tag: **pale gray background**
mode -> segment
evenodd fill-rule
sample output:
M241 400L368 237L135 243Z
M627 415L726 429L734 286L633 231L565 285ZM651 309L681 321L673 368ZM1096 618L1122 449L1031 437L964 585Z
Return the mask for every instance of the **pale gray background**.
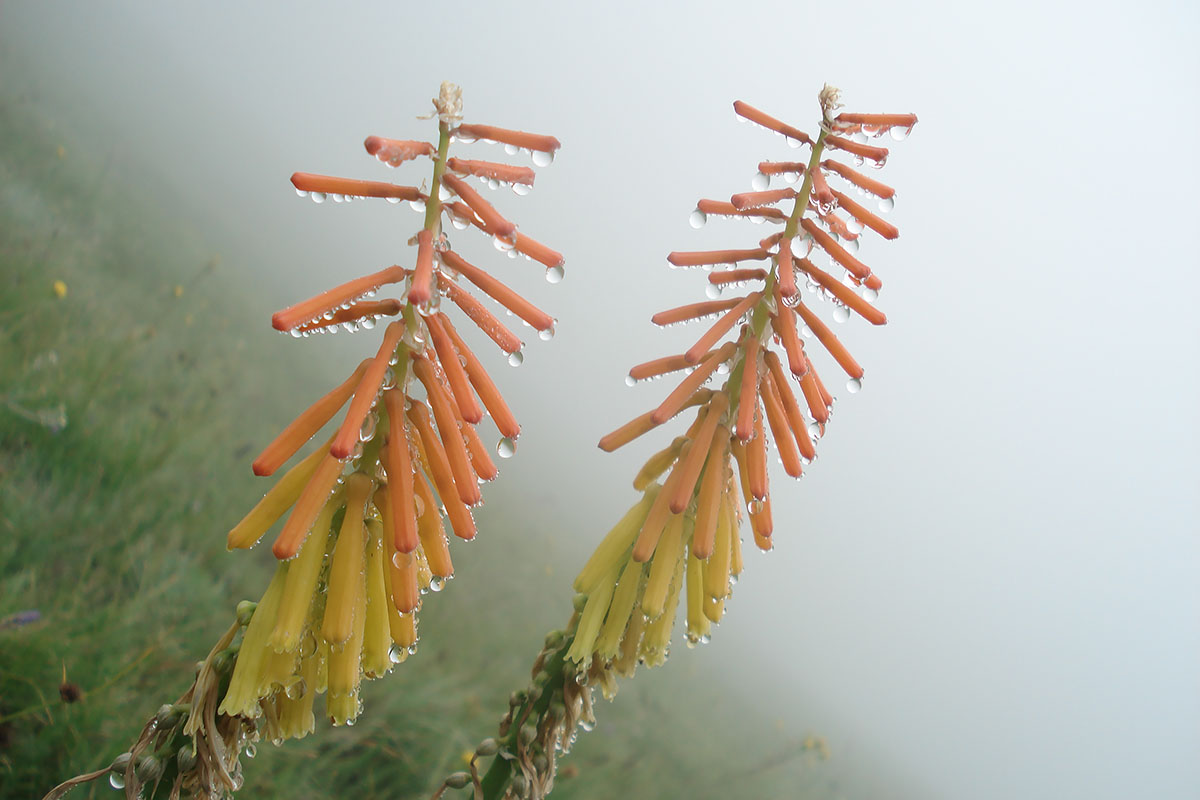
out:
M555 134L565 146L530 196L490 195L528 232L568 254L567 281L550 287L526 261L501 261L483 241L466 249L561 320L553 343L528 335L527 362L517 371L488 358L527 432L489 495L489 508L556 532L554 557L575 565L628 502L633 471L666 434L608 456L594 448L598 436L661 400L666 384L625 388L628 365L687 346L699 329L654 330L653 311L703 298L703 273L666 269L668 250L750 246L767 229L727 220L693 232L686 220L697 198L746 190L758 159L794 157L778 138L735 122L729 103L738 97L811 131L822 82L843 87L850 110L917 111L922 121L879 176L898 187L898 242L870 241L861 255L886 281L880 301L892 324L877 330L857 320L837 329L868 370L863 393L842 398L819 460L799 485L775 473L776 552L748 552L746 573L714 642L696 653L678 647L672 663L700 658L729 664L729 686L752 708L829 737L839 781L850 798L1179 798L1200 796L1200 555L1196 518L1200 330L1195 256L1200 8L1195 3L742 3L462 4L118 3L8 3L0 7L0 42L44 98L109 156L113 180L152 181L222 250L224 278L262 304L264 328L246 335L253 348L311 348L313 369L332 373L348 348L373 352L376 336L299 343L269 334L266 314L333 283L404 259L417 214L378 201L318 206L295 197L286 179L294 169L405 182L424 177L420 167L390 172L361 151L365 134L430 138L432 123L416 121L443 78L464 86L467 119ZM547 596L565 604L569 566L547 579ZM478 145L463 157L501 156Z

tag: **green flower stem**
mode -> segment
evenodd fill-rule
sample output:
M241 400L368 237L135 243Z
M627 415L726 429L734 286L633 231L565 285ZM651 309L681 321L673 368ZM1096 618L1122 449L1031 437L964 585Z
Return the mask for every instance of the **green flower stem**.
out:
M443 175L445 170L450 139L450 127L448 122L440 120L438 151L434 167L434 172L428 201L426 203L426 212L424 228L436 234L439 223L441 208L440 191Z

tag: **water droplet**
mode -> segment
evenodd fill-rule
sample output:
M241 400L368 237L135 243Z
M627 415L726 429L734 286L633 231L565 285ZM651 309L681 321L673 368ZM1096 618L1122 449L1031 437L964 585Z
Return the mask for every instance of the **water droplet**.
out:
M595 720L590 720L584 719L579 721L579 726L583 731L588 732L592 731L595 726Z
M548 328L538 331L539 339L546 341L551 340L555 334L555 325L553 322Z
M445 585L445 579L436 575L431 577L429 586L430 591L436 593L441 591Z
M860 239L857 238L841 241L842 247L852 254L854 254L858 252L860 248Z
M728 374L730 370L730 366L728 362L722 362L717 366L716 373L720 375L724 375Z
M748 505L749 512L753 514L757 514L763 511L765 507L765 501L754 497Z
M789 137L785 137L789 148L796 149L802 146L802 142L800 140Z
M498 235L493 235L492 239L494 248L503 252L507 252L513 250L513 242L509 240L505 239Z
M506 154L511 155L516 155L519 149L516 145L510 144L506 144L504 148Z
M304 679L298 676L292 678L285 684L284 689L285 696L289 699L298 699L303 696L306 690L306 685Z
M523 354L519 349L509 354L508 359L509 366L518 367L523 363L524 358Z
M880 198L878 202L878 207L880 211L886 213L891 211L894 207L895 203L894 195L886 198Z
M547 268L545 274L547 282L554 284L562 281L565 275L565 268L561 265L556 265Z
M501 184L499 180L492 178L484 179L484 181L487 184L488 188L494 190L499 188Z
M111 788L119 790L125 788L125 782L123 774L119 772L114 771L109 773L109 781Z
M370 330L376 327L378 317L370 316L362 318L359 322L360 327L365 330Z
M868 287L862 291L862 297L869 302L872 302L876 300L878 296L878 292L875 290Z
M524 183L515 182L511 186L514 193L520 196L524 196L529 194L531 190L530 186Z
M704 226L707 221L707 214L699 209L695 209L689 216L689 224L694 229L698 229Z
M752 188L756 191L763 191L769 188L771 179L770 176L758 171L752 179L751 184Z
M782 175L783 179L786 184L794 184L798 179L798 173L792 172L783 172Z
M320 192L313 192L309 195L313 202L319 204L324 203L327 197L326 193Z
M537 151L533 151L532 156L533 163L537 166L542 167L546 167L553 163L555 156L554 152Z
M419 212L423 212L425 208L424 202L420 200L414 200L409 203L410 207L415 211Z
M257 752L256 748L254 744L250 744L245 747L243 752L246 758L252 759L256 756Z
M511 438L503 437L498 441L496 448L497 455L502 458L511 458L515 453L516 444Z
M308 191L300 189L296 189L296 193L298 197L307 197L310 193Z
M329 199L336 203L340 203L345 202L346 198L343 194L333 193L329 195Z
M464 230L469 227L469 222L455 215L451 215L451 223L454 228L458 230Z
M722 288L720 285L710 283L706 286L705 291L706 296L710 299L717 299L721 296Z
M397 664L404 660L406 653L405 649L393 643L389 649L389 659L392 664Z
M912 131L912 127L907 127L893 126L890 130L891 138L895 141L904 141Z
M297 328L294 328L288 331L292 338L302 338L305 334Z
M862 383L861 379L855 378L847 380L846 387L847 391L852 394L859 392L862 387Z
M833 311L833 317L836 322L843 323L849 320L850 316L850 311L847 306L838 304Z
M403 199L399 197L387 197L386 200L389 204L395 205L400 203Z

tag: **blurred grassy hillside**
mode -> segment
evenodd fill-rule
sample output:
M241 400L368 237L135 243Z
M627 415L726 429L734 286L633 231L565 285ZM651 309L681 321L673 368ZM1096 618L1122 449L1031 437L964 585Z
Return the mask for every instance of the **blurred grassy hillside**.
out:
M188 686L194 665L228 624L238 599L259 597L270 572L270 553L226 554L225 532L265 489L249 473L248 462L272 433L330 384L335 369L256 356L255 344L267 336L266 311L229 290L231 269L202 233L187 227L182 211L156 205L153 187L125 185L102 153L88 152L28 95L0 94L0 605L0 798L37 798L63 778L101 767L126 748L149 715ZM531 549L487 550L477 546L456 551L460 578L426 604L419 655L364 691L366 714L352 730L319 725L317 735L279 748L263 747L246 769L245 797L419 797L427 794L480 738L492 734L509 692L522 685L545 630L565 622L571 597L547 595L547 573L573 568L521 555ZM666 797L829 796L833 791L818 745L784 736L776 720L745 719L719 676L701 672L678 655L667 667L627 685L615 704L599 703L600 728L579 740L555 797ZM519 539L539 532L489 516L481 521L482 535ZM103 781L75 791L74 797L115 795Z

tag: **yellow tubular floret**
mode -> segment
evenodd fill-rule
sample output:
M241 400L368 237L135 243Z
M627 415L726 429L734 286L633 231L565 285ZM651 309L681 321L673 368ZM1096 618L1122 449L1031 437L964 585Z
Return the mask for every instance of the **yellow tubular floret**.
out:
M619 656L612 662L612 666L617 674L626 677L632 677L638 662L638 653L644 631L646 627L646 620L644 614L635 611L630 616L629 621L621 641Z
M651 456L635 477L633 487L638 491L643 491L675 462L678 457L683 444L687 441L687 437L677 437L669 446Z
M731 566L731 531L729 510L730 500L728 494L723 494L717 514L717 526L713 552L708 561L705 572L705 593L711 597L723 600L729 593L729 581Z
M600 580L588 598L577 627L575 638L567 654L567 658L586 667L590 664L595 643L600 631L605 615L609 608L619 573L619 565L614 565Z
M361 678L361 655L365 630L366 602L365 592L360 592L356 599L353 617L352 633L343 646L331 646L329 658L328 677L328 695L327 706L340 696L356 694ZM336 718L338 725L346 720Z
M271 652L266 644L273 627L288 569L287 563L280 563L272 580L257 606L244 634L229 686L219 708L220 713L232 716L256 717L260 714L259 699L265 691L260 692L259 681L264 660Z
M254 507L227 535L227 549L251 548L273 524L281 518L286 511L294 505L328 448L319 448L285 473Z
M369 520L367 526L371 539L368 550L366 583L367 595L366 615L362 661L363 672L370 677L377 677L386 673L392 665L389 655L392 640L387 615L391 600L386 593L384 578L385 565L384 561L386 550L383 539L384 531L383 525L377 520Z
M642 610L651 620L656 619L663 613L672 579L683 552L684 530L685 519L683 515L674 515L669 521L652 559L650 572L642 600Z
M355 610L365 590L363 574L365 529L363 522L364 505L372 481L363 473L355 472L346 479L346 510L333 554L329 574L325 613L322 626L322 635L330 645L335 646L347 641L353 633Z
M704 562L696 558L693 554L689 553L687 560L687 634L689 642L693 642L707 639L711 627L710 621L704 613L704 603L703 574Z
M317 673L322 655L319 648L301 660L299 672L299 681L286 689L285 694L277 699L279 711L278 721L281 735L285 738L301 738L315 730L315 720L312 710L316 692Z
M640 529L651 506L661 487L653 484L645 492L642 499L632 507L610 531L596 549L575 580L574 587L577 592L591 594L596 586L613 568L624 560L625 553L631 546Z
M323 508L296 558L289 563L289 570L280 605L280 612L269 642L276 652L290 652L297 649L316 593L318 580L326 556L332 518L342 502L343 495L340 489L330 499Z
M676 613L684 579L684 568L686 561L682 558L677 560L670 588L667 595L667 601L662 614L651 622L647 624L638 653L649 667L662 665L667 657L671 635L675 623Z
M741 574L743 567L740 533L738 526L736 506L737 502L737 495L732 491L729 495L729 501L726 506L726 513L728 517L728 523L730 530L730 547L731 551L730 574L735 577Z
M622 636L626 629L629 618L638 598L643 569L642 563L630 561L623 570L614 592L611 604L595 647L596 655L605 660L612 659L617 655Z
M339 695L329 694L326 698L326 710L332 724L336 726L344 725L355 720L358 714L358 691L354 691Z

